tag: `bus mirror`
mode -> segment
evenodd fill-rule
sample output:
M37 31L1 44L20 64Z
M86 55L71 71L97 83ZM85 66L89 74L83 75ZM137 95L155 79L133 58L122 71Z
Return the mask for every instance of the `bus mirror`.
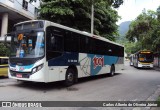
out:
M7 43L10 43L11 41L11 34L9 33L5 35L5 41L3 42Z
M9 48L10 47L11 39L11 34L7 33L9 34L6 34L4 38L4 42L5 46Z
M11 42L11 36L8 34L5 35L1 37L0 38L0 42L5 44L6 46L6 44Z

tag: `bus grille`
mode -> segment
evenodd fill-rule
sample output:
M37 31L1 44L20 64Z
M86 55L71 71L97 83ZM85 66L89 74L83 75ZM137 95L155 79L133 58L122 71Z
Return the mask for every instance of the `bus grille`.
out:
M29 78L31 74L31 72L21 72L11 71L10 69L11 76L16 77L17 74L21 74L22 76L22 78Z

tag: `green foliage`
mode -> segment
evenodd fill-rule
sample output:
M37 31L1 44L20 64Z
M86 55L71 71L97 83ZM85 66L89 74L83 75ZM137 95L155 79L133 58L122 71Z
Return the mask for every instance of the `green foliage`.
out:
M134 42L135 42L135 46L131 49L135 50L132 52L135 52L139 50L144 50L144 49L156 51L158 49L156 49L159 44L160 44L160 32L158 26L159 28L160 23L157 18L158 18L157 16L157 12L151 11L153 10L148 10L146 13L145 9L136 19L137 20L132 21L130 25L129 30L126 35L126 37L129 41Z
M123 2L123 0L88 0L90 1L82 0L42 0L40 7L40 18L43 19L44 19L61 24L67 26L83 31L90 32L91 24L91 5L93 2L94 6L94 34L96 34L107 38L111 40L115 40L115 36L119 35L118 34L118 26L116 25L116 21L117 23L119 17L117 13L112 7L118 8Z
M9 54L9 49L3 44L5 43L0 43L0 56L8 56Z
M114 8L118 8L122 3L123 5L123 0L107 0L109 4L113 6Z
M123 0L106 0L110 6L113 6L114 8L118 8L119 6L123 4ZM91 3L103 1L101 0L87 0L84 2L90 4ZM30 3L35 2L38 0L29 0ZM44 0L40 0L38 1L44 2L46 1ZM67 0L63 0L61 1L65 1ZM74 1L76 0L71 0ZM79 0L82 1L84 0ZM54 0L54 1L55 1L56 0ZM58 1L59 0L57 0L57 1Z

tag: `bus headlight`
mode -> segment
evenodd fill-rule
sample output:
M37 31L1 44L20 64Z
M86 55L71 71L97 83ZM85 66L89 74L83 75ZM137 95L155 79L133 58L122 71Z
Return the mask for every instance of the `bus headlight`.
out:
M42 64L38 66L36 66L36 67L32 69L32 74L38 71L43 68L43 64Z
M37 70L37 68L33 68L32 73L35 73Z

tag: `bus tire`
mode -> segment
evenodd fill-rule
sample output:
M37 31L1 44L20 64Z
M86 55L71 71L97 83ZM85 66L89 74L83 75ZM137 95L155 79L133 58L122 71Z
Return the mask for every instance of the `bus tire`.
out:
M64 85L68 87L69 86L73 85L75 81L75 71L73 69L69 68L68 68L66 73Z
M114 76L115 72L115 68L113 64L110 69L109 77L110 75L111 77Z

